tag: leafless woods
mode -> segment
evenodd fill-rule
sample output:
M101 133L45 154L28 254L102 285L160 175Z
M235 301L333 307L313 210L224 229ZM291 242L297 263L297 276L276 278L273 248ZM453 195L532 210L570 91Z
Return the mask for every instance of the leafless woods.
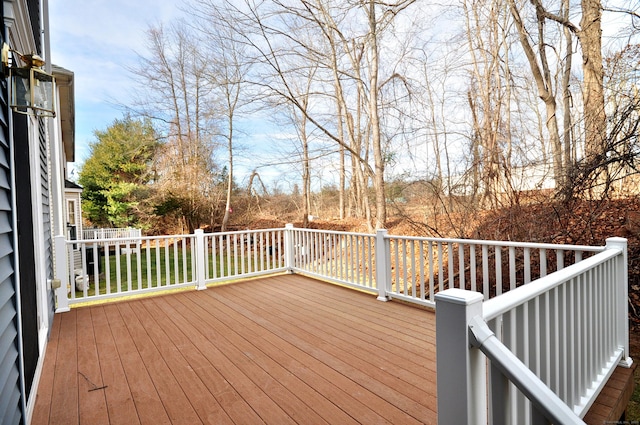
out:
M447 6L427 0L193 0L183 5L189 19L148 28L148 52L142 52L135 73L141 81L140 101L131 109L153 120L163 139L155 185L162 200L176 200L189 229L207 224L226 228L235 205L254 212L260 209L262 197L289 190L300 195L297 207L303 223L318 210L317 195L331 193L333 216L341 218L352 216L365 218L371 229L385 226L389 206L403 203L405 187L418 188L426 209L448 213L463 208L495 208L519 202L523 193L544 189L563 197L612 195L625 179L633 179L637 169L640 78L638 44L640 17L624 0L463 0Z

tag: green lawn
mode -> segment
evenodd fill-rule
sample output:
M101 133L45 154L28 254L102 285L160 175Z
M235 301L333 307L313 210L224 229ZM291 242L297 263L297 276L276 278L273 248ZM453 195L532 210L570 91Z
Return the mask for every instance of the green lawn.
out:
M134 248L129 255L124 254L116 255L112 250L108 256L108 266L106 262L107 256L101 254L99 262L99 294L123 292L134 290L160 287L189 282L195 279L195 271L190 247L177 247L169 246L168 248L162 247L158 248L141 248L139 255ZM215 259L209 256L207 278L236 275L236 261L233 256L228 260L226 256L218 255ZM89 283L88 296L95 295L95 276L89 276ZM246 267L250 259L245 255L244 259L238 258L238 271L240 273L243 261ZM84 292L76 290L76 297L82 297ZM87 265L89 274L93 272L93 265Z

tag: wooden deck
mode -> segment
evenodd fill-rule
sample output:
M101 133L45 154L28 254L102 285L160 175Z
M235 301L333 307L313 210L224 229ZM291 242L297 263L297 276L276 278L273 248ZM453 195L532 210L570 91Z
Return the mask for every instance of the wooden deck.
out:
M298 276L282 275L209 289L77 309L56 316L36 401L33 424L199 424L358 424L403 424L436 423L435 342L435 313L395 302L381 303L371 295Z
M56 315L45 359L32 424L253 424L433 424L437 423L436 408L435 315L432 311L397 302L379 302L371 295L295 275L282 275L197 291L189 291L163 296L75 309L68 313ZM630 391L626 372L617 371L590 412L588 423L601 424L605 415L627 404Z

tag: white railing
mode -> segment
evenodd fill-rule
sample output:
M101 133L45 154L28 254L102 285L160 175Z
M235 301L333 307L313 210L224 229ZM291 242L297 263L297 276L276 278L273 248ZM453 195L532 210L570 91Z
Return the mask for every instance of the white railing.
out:
M81 235L83 240L94 239L104 239L125 238L123 239L132 238L140 238L142 235L141 229L133 228L88 228L83 230Z
M478 293L457 288L444 291L435 296L437 303L436 344L438 363L438 403L439 421L446 423L495 423L518 424L541 423L542 418L558 423L583 423L580 418L585 415L616 366L630 366L628 332L626 239L614 238L607 240L606 250L585 260L487 301ZM489 386L487 382L486 361L481 351L490 359Z
M243 278L286 271L285 264L285 229L270 229L268 230L243 231L203 234L203 260L199 263L204 264L204 283L206 284L234 279Z
M307 229L296 229L288 226L291 236L291 250L290 263L292 271L355 287L362 290L377 293L376 278L375 274L376 254L375 246L376 244L375 235L347 232L343 232Z
M284 229L263 230L204 234L200 229L192 235L178 235L151 237L134 237L127 235L122 238L67 240L63 237L56 237L56 268L61 287L56 290L57 311L65 311L73 304L191 286L202 289L208 284L242 278L285 271Z
M294 228L289 224L285 229L276 229L202 234L202 241L197 234L141 238L139 229L97 229L84 231L88 239L66 242L64 252L68 252L67 281L75 284L78 290L69 298L106 297L134 291L145 291L158 287L194 284L199 287L212 283L231 279L284 271L301 273L378 294L379 300L398 299L430 306L435 306L434 295L447 288L460 288L481 292L486 300L502 294L582 260L605 249L598 247L415 237L391 236L384 230L369 234ZM91 270L92 258L101 258L101 270ZM94 239L101 234L119 235L119 238ZM192 247L199 247L197 255L191 256ZM182 263L184 272L175 274L180 268L175 262ZM184 249L174 252L181 242L185 244ZM105 267L111 267L110 274L103 275ZM123 272L131 269L131 276ZM72 254L69 245L75 250Z
M563 413L577 421L588 409L617 364L630 364L628 345L626 239L608 239L606 247L598 247L392 236L382 229L376 235L295 228L291 224L282 229L252 230L206 234L199 229L192 235L90 239L67 241L64 236L56 237L56 288L57 312L66 311L75 303L190 286L201 290L210 284L273 273L301 273L377 294L380 300L396 299L437 307L437 331L439 414L443 423L487 423L487 411L492 423L534 423L542 416L562 422ZM491 360L490 389L488 393L486 360L481 351ZM461 382L468 391L460 391Z
M308 229L291 229L293 233L293 271L356 287L364 290L378 293L380 300L394 298L430 306L435 306L434 294L449 288L460 288L481 292L487 300L552 273L602 251L604 247L523 243L456 239L443 239L387 235L387 230L379 230L376 235Z
M388 297L397 298L434 306L436 293L449 288L458 288L481 292L486 300L495 297L582 260L604 249L600 247L472 240L460 239L443 239L399 236L389 236L385 234L384 240L390 263L386 269L392 273L384 280L387 282L386 293Z
M68 304L137 294L193 285L195 284L195 258L190 254L195 243L195 235L178 235L154 237L141 237L133 238L129 235L124 239L119 238L64 241L64 247L68 256L74 259L67 271L67 282L71 283L67 290Z

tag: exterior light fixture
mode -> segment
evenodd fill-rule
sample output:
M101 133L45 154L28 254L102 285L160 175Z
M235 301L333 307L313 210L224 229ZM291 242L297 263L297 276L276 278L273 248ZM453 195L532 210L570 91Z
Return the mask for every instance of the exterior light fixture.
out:
M41 57L35 54L24 55L12 49L5 43L2 49L2 63L4 75L9 77L11 86L10 107L17 113L46 117L55 117L54 96L55 78L41 69L45 62ZM24 68L15 66L16 56L25 64ZM12 57L10 62L10 52Z

